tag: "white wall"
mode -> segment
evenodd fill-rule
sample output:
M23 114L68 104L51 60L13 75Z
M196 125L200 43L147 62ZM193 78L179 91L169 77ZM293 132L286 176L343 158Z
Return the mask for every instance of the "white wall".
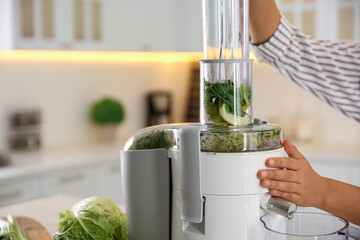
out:
M43 114L43 137L45 147L86 142L92 137L92 128L89 122L89 108L92 102L106 95L112 96L121 100L125 106L127 115L125 121L121 126L120 135L128 137L131 133L145 126L146 120L145 96L149 91L158 90L169 90L173 94L175 107L174 120L181 121L183 114L185 102L182 100L188 85L186 80L189 78L188 63L144 63L131 64L111 62L103 62L91 63L55 61L45 62L0 61L0 149L4 149L6 145L6 138L8 126L8 113L14 109L39 107Z
M139 63L105 62L53 61L8 61L0 60L0 150L6 148L6 138L8 126L7 118L10 111L18 108L39 107L43 113L43 134L45 147L49 147L86 142L92 137L92 130L88 115L88 111L91 103L104 95L108 95L121 99L126 107L127 117L120 130L120 135L127 137L132 133L145 125L145 93L154 90L170 90L174 97L174 121L183 121L184 110L186 106L186 101L190 69L190 63ZM263 64L255 63L254 72L254 104L255 116L268 118L277 123L286 124L294 122L300 118L299 112L308 111L307 118L316 123L316 127L314 132L315 140L335 143L350 144L360 146L360 124L336 111L331 108L283 77L276 73L269 67Z

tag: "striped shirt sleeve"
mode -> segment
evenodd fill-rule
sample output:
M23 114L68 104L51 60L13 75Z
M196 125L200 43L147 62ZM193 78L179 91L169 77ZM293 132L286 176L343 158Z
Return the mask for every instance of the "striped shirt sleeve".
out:
M323 40L319 40L304 34L282 17L281 22L277 30L274 34L266 43L256 46L251 46L259 62L265 62L269 64L279 72L287 77L300 86L345 115L354 119L360 123L360 44L349 43L345 42L334 42Z

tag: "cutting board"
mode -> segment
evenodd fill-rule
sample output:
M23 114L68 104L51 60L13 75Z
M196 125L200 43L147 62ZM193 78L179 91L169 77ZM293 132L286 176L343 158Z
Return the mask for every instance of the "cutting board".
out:
M21 226L22 226L26 233L28 238L28 240L51 240L51 238L49 234L45 228L38 222L35 220L31 218L23 217L16 217L16 219Z

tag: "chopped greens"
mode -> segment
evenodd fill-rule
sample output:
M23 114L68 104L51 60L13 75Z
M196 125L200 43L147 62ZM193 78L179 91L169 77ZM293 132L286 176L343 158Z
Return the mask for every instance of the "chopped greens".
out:
M27 240L27 238L26 234L24 230L13 216L9 215L7 217L7 221L0 219L0 240Z
M267 150L279 148L281 145L281 129L272 129L274 130L255 132L233 133L200 133L201 147L201 151L206 152L239 152L248 151Z
M256 125L256 124L250 128L241 128L237 131L234 131L229 128L216 126L212 128L204 129L200 134L201 152L238 152L261 151L275 149L282 146L282 140L281 127L274 125ZM138 132L129 142L125 148L125 150L138 150L160 148L179 148L178 132L181 127L176 128L170 125L168 129L163 126L159 127L152 127Z
M250 107L251 101L251 86L247 86L243 84L239 85L241 86L236 88L235 89L233 81L229 80L224 80L226 81L213 83L209 82L205 82L204 91L204 101L205 109L206 113L210 120L214 122L214 124L219 126L238 125L247 125L251 123L251 119L245 111ZM235 99L239 99L236 103Z
M134 140L129 149L130 150L150 149L169 148L175 145L175 140L173 134L174 133L170 130L168 131L162 128L157 129L155 128L156 129L147 130L138 134L134 137Z

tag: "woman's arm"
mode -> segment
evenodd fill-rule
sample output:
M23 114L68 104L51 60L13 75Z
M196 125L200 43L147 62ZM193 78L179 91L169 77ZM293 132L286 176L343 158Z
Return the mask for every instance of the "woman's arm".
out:
M297 84L334 108L346 115L360 122L360 43L335 42L324 40L320 40L306 35L293 26L280 14L274 1L272 0L250 0L250 34L253 45L253 50L256 55L258 60L267 63Z
M261 44L269 40L274 33L277 29L280 23L281 16L279 11L274 1L272 0L249 0L249 6L250 16L249 14L250 30L251 42L256 45Z
M261 181L261 186L270 189L271 194L282 198L301 206L307 206L316 207L332 214L343 218L355 224L360 225L360 187L358 187L331 179L322 177L316 173L306 159L289 140L284 140L284 147L289 157L277 158L271 158L266 161L266 166L273 168L279 168L281 169L262 170L258 171L258 176ZM282 170L284 167L287 170Z

